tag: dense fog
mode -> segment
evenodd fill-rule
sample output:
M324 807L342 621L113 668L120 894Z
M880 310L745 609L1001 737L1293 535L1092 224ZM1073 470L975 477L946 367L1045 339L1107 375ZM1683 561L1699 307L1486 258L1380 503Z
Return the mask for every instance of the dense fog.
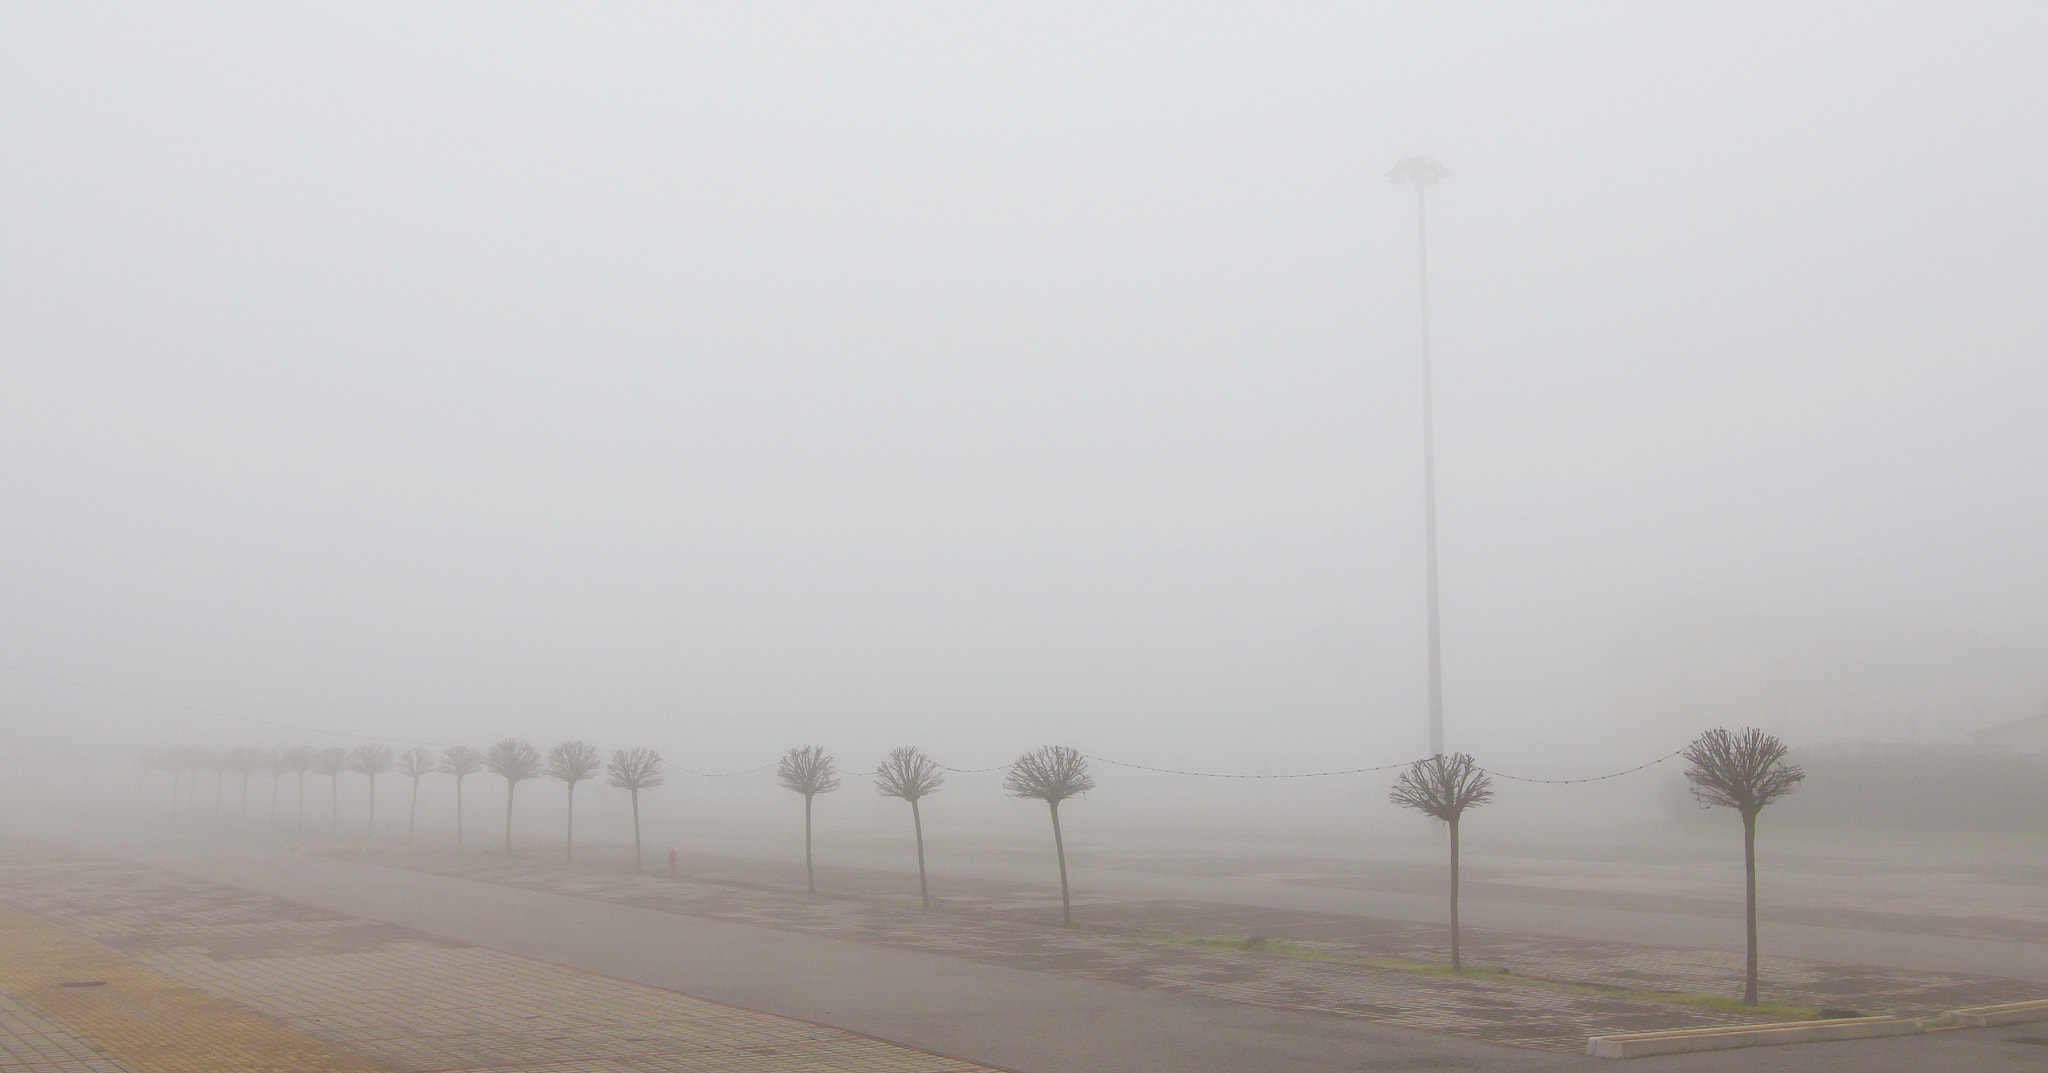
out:
M1763 725L1800 749L1983 744L1972 736L2048 714L2048 423L2043 8L2026 4L1047 5L11 6L0 14L0 487L7 488L0 677L5 743L132 801L169 800L169 779L136 766L148 749L589 741L658 748L679 770L746 772L813 741L858 773L907 743L958 769L990 768L1050 742L1150 767L1267 775L1395 765L1426 753L1417 196L1385 173L1418 153L1451 170L1427 195L1447 743L1501 772L1556 779L1612 773L1669 753L1709 725ZM1135 823L1204 814L1252 832L1275 818L1397 826L1383 774L1220 784L1099 765L1097 800ZM1511 787L1517 805L1562 817L1661 820L1671 764L1608 785ZM699 818L781 801L770 772L705 780L676 771L656 808ZM1006 816L996 774L955 774L941 806ZM843 806L897 822L853 777ZM621 798L598 780L591 815L616 824Z

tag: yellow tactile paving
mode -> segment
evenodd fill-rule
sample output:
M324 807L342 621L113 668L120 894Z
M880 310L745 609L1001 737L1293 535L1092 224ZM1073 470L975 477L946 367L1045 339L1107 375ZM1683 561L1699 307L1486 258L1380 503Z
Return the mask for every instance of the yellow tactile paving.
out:
M161 975L107 947L40 920L0 907L0 989L31 1009L97 1045L106 1056L139 1073L382 1073L385 1067Z

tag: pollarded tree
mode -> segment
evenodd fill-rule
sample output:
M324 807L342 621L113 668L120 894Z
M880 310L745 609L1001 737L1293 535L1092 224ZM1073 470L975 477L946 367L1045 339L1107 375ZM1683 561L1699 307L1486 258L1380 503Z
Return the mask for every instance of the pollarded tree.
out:
M304 808L305 776L315 766L316 751L311 747L304 744L286 748L281 755L283 762L296 774L297 806L297 827L303 831L304 825Z
M779 761L777 777L784 787L803 796L805 804L805 855L808 890L816 893L812 852L812 806L815 796L837 790L840 784L836 774L832 757L820 746L792 747Z
M267 755L267 766L273 780L270 806L269 823L275 826L279 793L282 776L293 768L289 750L270 750Z
M247 796L250 777L267 767L267 755L264 750L250 746L240 746L230 750L226 758L227 766L240 776L240 791L237 816L246 821L247 809Z
M567 791L567 825L565 833L565 860L573 861L573 836L574 790L577 783L593 776L601 769L598 751L590 743L580 740L569 740L550 748L545 771L549 776L565 783Z
M1022 756L1012 763L1004 782L1004 790L1012 797L1043 800L1049 804L1061 884L1063 924L1071 924L1071 914L1068 876L1059 817L1059 806L1062 801L1093 789L1096 784L1089 772L1086 758L1076 750L1062 746L1048 746Z
M1747 966L1743 1003L1758 1004L1758 941L1755 846L1757 814L1766 806L1792 792L1806 775L1800 767L1783 762L1788 750L1781 740L1754 727L1737 731L1717 727L1698 736L1681 754L1689 765L1686 775L1696 799L1706 805L1736 809L1744 825L1744 853L1746 880Z
M536 748L530 743L514 738L505 738L483 751L480 760L485 768L501 776L507 782L507 796L505 826L505 852L510 856L512 844L511 838L514 792L518 783L539 776L542 768L541 758Z
M483 769L482 754L474 748L466 745L454 745L444 749L440 759L439 771L453 776L455 780L456 826L456 849L460 851L463 835L463 810L462 787L463 779L468 775L477 773Z
M331 746L318 749L312 756L312 771L330 777L330 837L338 836L338 777L348 768L349 754L345 747Z
M394 755L390 747L379 743L367 743L356 747L350 755L349 764L350 768L366 775L369 781L369 811L366 826L366 838L374 839L375 780L378 775L391 770L394 765Z
M656 750L645 747L615 750L607 764L606 771L609 785L628 790L631 796L634 825L636 873L641 870L641 834L638 795L641 790L657 788L663 784L662 759Z
M421 747L416 747L400 755L398 759L398 770L412 780L412 786L409 803L407 844L413 843L416 823L417 795L421 778L435 770L435 757L431 750Z
M1449 825L1451 957L1453 972L1461 970L1459 915L1459 824L1464 810L1486 804L1493 796L1488 775L1465 753L1456 753L1449 757L1438 755L1415 762L1399 776L1390 794L1393 803L1427 814Z
M909 803L912 811L919 870L921 899L925 908L930 908L919 802L921 798L939 790L945 781L938 763L914 747L905 746L893 749L887 760L878 767L875 776L876 791L883 796L903 799Z

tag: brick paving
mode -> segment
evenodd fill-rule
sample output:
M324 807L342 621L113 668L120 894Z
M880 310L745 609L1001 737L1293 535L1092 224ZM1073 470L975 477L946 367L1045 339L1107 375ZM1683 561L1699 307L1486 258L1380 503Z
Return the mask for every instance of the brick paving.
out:
M848 1073L996 1073L985 1067L850 1033L417 934L183 876L14 840L0 840L0 900L73 949L57 959L75 967L85 945L104 951L98 972L114 960L129 963L131 976L156 976L187 993L225 1002L121 1019L120 1003L91 1018L41 1000L24 979L33 958L11 955L0 981L0 1026L9 1032L7 1073L149 1073L187 1071L387 1069L396 1073L504 1069L585 1073L789 1073L796 1070ZM192 1044L266 1034L272 1051L204 1052ZM146 1037L152 1046L117 1063L96 1051L121 1033ZM336 1055L323 1059L298 1051L281 1061L273 1045L291 1037L332 1044Z

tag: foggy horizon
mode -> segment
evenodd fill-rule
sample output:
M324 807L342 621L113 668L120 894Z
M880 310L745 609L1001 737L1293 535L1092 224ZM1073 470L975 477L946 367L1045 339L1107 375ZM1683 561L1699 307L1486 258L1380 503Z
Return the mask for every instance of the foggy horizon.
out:
M736 771L816 741L856 772L901 743L960 767L994 765L1048 742L1169 769L1308 771L1404 761L1427 752L1415 195L1385 172L1415 154L1451 169L1428 201L1447 745L1507 770L1601 772L1666 753L1711 724L1756 724L1793 742L1945 742L2048 711L2047 406L2042 38L2048 11L2026 5L1047 6L1015 7L351 7L13 8L0 15L1 346L7 353L0 468L12 504L0 669L10 745L137 749L329 741L188 709L402 742L654 744L683 769Z

